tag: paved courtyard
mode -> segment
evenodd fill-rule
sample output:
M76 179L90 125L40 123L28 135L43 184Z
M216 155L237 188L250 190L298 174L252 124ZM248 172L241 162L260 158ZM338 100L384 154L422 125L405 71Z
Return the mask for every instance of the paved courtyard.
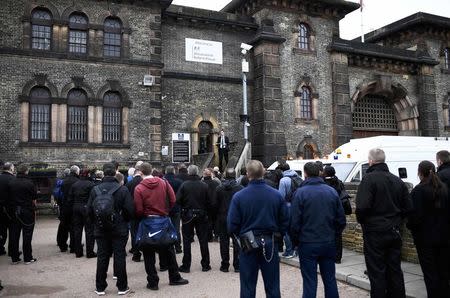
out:
M66 253L60 253L55 241L55 238L58 222L55 218L43 218L38 219L33 242L34 256L38 258L38 262L31 265L10 265L10 259L5 256L0 257L0 277L5 288L0 293L0 297L97 297L93 292L95 285L94 281L96 260L84 258L76 259L73 255ZM193 262L191 273L182 275L190 281L189 285L180 287L168 286L168 272L160 273L160 289L157 293L146 289L146 277L143 262L137 263L131 261L131 254L127 258L127 265L129 285L133 291L127 297L144 297L148 296L169 297L239 297L239 275L233 272L223 273L219 271L220 262L219 243L210 243L211 265L213 270L207 273L201 272L200 259L198 244L196 241L193 245ZM281 289L283 297L299 297L301 293L301 275L298 268L281 264ZM338 283L341 297L368 297L368 292L343 283ZM117 289L110 273L108 279L107 296L117 295ZM257 297L264 297L264 291L261 277L258 282ZM318 297L324 297L323 287L319 281ZM183 255L177 255L179 263Z

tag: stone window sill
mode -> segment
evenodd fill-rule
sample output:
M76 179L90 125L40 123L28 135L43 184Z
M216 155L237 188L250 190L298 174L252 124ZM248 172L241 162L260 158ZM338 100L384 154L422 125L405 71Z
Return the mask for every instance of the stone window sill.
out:
M117 149L129 149L131 145L127 144L111 143L112 144L104 143L99 144L95 143L73 143L53 142L20 142L18 147L31 148L86 148L95 149L97 148L102 149L100 148Z
M297 48L293 48L292 50L294 54L301 55L317 56L315 55L317 54L316 50L308 50Z
M318 125L318 120L316 119L309 119L299 118L295 118L295 122L296 124L311 125Z

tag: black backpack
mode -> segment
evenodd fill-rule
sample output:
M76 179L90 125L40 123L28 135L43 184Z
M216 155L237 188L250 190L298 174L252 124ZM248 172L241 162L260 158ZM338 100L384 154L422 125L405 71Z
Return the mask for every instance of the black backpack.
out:
M114 205L114 201L113 194L122 187L119 185L109 190L102 188L99 184L99 186L94 187L94 189L96 196L93 202L93 209L97 225L102 229L107 230L112 230L116 222L116 218L117 216Z
M295 192L300 186L302 184L303 180L303 179L298 176L293 176L295 177L288 177L291 179L291 183L290 192L287 194L286 199L287 202L292 202Z

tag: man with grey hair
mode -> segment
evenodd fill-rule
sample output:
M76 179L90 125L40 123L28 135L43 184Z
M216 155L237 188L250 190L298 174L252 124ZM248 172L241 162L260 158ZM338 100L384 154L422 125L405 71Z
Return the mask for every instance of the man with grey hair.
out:
M80 168L73 164L70 168L70 173L68 177L64 178L63 183L61 187L63 197L60 204L60 214L59 216L60 222L57 233L57 243L59 247L61 252L66 252L68 248L67 242L70 233L70 243L69 245L71 253L75 253L75 248L73 244L73 231L71 221L72 223L72 215L73 211L68 201L69 195L71 189L73 184L79 180Z
M180 267L180 272L189 273L192 259L191 252L191 242L193 241L194 233L194 228L198 238L202 257L201 264L203 273L211 270L208 243L208 211L212 209L213 204L208 195L208 186L200 180L198 167L194 165L190 165L188 168L188 179L181 186L177 193L177 203L182 209L181 214L182 226L183 244L184 254L182 264Z
M383 150L376 148L369 151L368 157L369 167L359 186L356 201L356 216L358 221L362 226L364 242L364 252L366 264L371 286L371 297L405 297L405 290L403 273L401 267L401 254L402 240L400 232L402 221L411 209L411 204L407 186L401 179L389 172L389 168L385 162L386 157Z
M2 167L2 172L0 175L0 256L6 254L5 246L7 238L7 232L12 212L11 211L11 198L9 184L11 180L15 179L14 172L14 166L11 162L6 162ZM10 248L7 250L10 252Z

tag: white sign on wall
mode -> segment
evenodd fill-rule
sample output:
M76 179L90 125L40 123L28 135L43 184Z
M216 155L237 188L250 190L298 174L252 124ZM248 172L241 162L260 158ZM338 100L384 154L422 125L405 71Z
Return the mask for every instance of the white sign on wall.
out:
M186 61L198 62L203 63L219 64L223 64L223 50L222 43L213 41L185 38L186 48Z

